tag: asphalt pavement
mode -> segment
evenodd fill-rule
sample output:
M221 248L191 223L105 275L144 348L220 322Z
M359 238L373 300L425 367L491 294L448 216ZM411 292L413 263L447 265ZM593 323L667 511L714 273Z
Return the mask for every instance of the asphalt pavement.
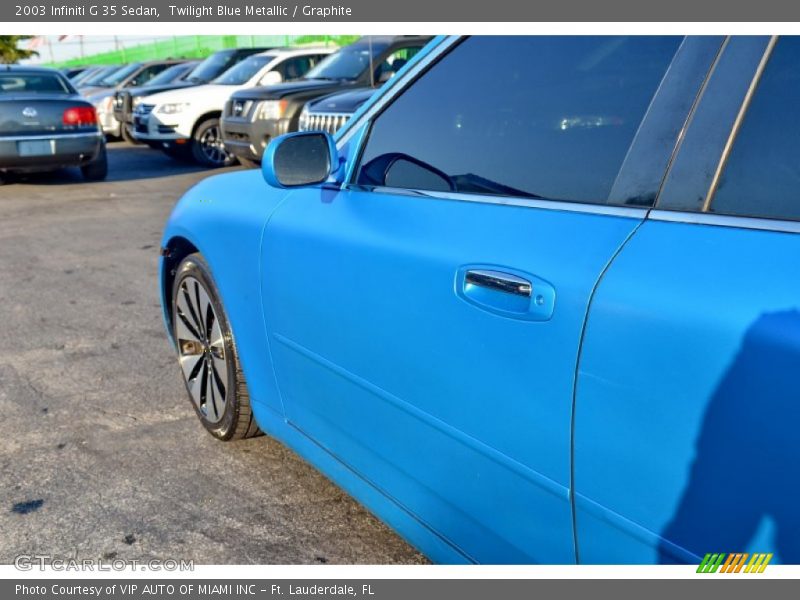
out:
M266 436L234 443L220 443L206 433L194 414L162 326L158 296L157 265L161 229L173 205L187 188L213 172L178 162L150 149L115 142L109 146L110 173L105 183L84 183L77 169L13 179L0 187L0 421L0 563L12 563L19 554L46 554L60 558L193 560L198 564L420 563L426 560L358 504L291 451Z

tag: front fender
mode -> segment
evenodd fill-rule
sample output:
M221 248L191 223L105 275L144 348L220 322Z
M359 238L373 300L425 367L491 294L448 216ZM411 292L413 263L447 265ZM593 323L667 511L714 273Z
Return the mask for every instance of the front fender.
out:
M179 200L167 222L161 245L160 278L162 310L167 333L172 341L171 296L175 269L185 256L196 251L202 254L210 267L232 331L252 400L282 413L282 408L275 380L264 324L261 297L260 247L265 226L271 215L286 196L286 191L268 187L257 169L209 177L192 188Z

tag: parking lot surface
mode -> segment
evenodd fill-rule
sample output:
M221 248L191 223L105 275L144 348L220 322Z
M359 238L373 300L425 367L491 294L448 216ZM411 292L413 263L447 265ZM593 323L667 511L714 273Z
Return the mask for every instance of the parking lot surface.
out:
M344 493L289 450L267 437L225 444L212 439L197 420L183 388L177 364L163 331L158 300L157 263L161 229L175 201L189 186L214 173L174 161L153 150L116 143L109 146L110 172L106 183L84 183L78 170L13 179L0 187L0 410L4 431L0 443L0 561L9 564L19 554L50 554L60 558L191 559L200 564L367 563L421 563L424 559Z

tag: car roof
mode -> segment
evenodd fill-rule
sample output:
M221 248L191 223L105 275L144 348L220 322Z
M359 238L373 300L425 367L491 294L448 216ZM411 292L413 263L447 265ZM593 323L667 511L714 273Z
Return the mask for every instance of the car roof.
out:
M371 44L378 46L388 46L403 42L419 42L426 43L435 37L431 35L427 36L423 35L395 36L387 35L379 35L377 36L363 36L351 44L351 46L358 46Z
M0 72L4 71L8 72L27 73L33 74L37 73L42 74L51 74L64 75L58 70L53 68L22 65L4 65L0 68Z
M284 55L301 54L306 54L318 52L331 53L339 49L338 47L310 46L305 47L278 47L254 54L254 56L274 55L279 57Z

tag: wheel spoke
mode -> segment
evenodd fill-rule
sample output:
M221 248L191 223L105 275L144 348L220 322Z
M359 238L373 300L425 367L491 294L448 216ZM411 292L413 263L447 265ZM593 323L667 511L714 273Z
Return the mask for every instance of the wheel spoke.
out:
M194 290L197 310L197 314L195 316L198 323L198 329L201 335L205 338L206 334L202 320L199 315L202 315L202 306L200 300L200 284L195 279L194 286Z
M198 333L202 333L202 323L198 317L198 313L193 305L191 296L188 289L186 282L184 282L181 287L183 292L184 313L187 310Z
M195 369L197 372L194 377L189 378L186 382L193 400L198 408L198 409L202 410L202 406L204 401L204 388L205 373L201 373L202 369L205 365L202 355L198 360Z
M219 419L219 414L215 396L215 393L213 379L213 369L209 368L210 362L206 366L207 377L206 390L206 403L207 407L210 407L209 416L212 410L215 419Z

